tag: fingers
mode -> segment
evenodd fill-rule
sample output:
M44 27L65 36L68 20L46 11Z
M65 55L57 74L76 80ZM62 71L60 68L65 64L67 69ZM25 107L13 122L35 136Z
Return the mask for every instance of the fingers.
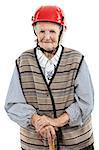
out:
M43 139L47 138L46 139L48 140L48 144L52 144L56 137L56 135L55 130L57 129L53 129L55 128L51 125L51 121L52 122L54 121L50 118L44 115L43 116L39 116L39 118L36 117L34 125L37 132L42 138Z
M53 119L49 117L44 115L42 116L37 115L33 115L33 125L34 125L37 132L38 132L44 127L50 125L55 127L56 126L55 123L56 122L55 119Z
M41 116L40 119L35 122L35 127L37 132L38 132L44 127L48 125L50 125L50 123L47 117L45 116Z
M49 128L51 135L53 142L55 140L56 136L56 134L55 129L51 126L49 126Z
M50 131L49 127L48 129L47 127L47 136L48 144L52 143L52 137Z
M40 134L42 138L46 139L47 137L47 135L46 128L44 128L40 130L39 133Z
M48 125L49 125L49 122L43 121L44 120L39 120L35 125L36 131L38 132L43 128Z
M55 140L56 136L55 129L51 126L47 126L43 128L38 132L40 134L43 139L47 138L45 139L47 139L49 144L50 144Z
M48 126L47 129L47 135L48 143L49 145L53 143L56 137L55 129L51 126Z

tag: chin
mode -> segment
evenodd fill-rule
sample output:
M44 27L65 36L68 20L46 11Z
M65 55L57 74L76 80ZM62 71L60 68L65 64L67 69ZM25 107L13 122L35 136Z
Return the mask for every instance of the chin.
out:
M45 47L44 49L48 50L52 50L54 48L52 47Z
M40 47L41 47L47 51L49 51L54 49L58 46L57 45L56 43L46 43L42 42L44 43L39 43Z
M43 46L44 49L48 51L55 49L57 46L49 45L51 46Z

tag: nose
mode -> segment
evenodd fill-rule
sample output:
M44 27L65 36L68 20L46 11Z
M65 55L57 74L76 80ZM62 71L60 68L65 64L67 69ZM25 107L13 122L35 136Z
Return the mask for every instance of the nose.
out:
M45 39L48 40L50 39L50 31L45 31Z

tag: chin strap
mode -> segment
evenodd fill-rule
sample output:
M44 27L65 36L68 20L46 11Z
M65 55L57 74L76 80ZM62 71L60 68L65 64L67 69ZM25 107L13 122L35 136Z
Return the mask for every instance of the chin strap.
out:
M57 51L59 47L59 45L54 49L50 51L48 51L39 46L37 42L37 48L38 46L43 53L44 53L44 52L52 54L55 54Z

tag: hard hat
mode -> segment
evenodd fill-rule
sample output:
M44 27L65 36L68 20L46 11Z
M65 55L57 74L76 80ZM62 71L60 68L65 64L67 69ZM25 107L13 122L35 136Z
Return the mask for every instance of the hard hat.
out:
M61 25L65 26L64 23L64 14L61 8L60 8L56 6L42 6L38 9L37 10L34 15L33 17L32 15L32 21L33 21L32 25L33 25L38 22L45 21L47 21L57 23Z

